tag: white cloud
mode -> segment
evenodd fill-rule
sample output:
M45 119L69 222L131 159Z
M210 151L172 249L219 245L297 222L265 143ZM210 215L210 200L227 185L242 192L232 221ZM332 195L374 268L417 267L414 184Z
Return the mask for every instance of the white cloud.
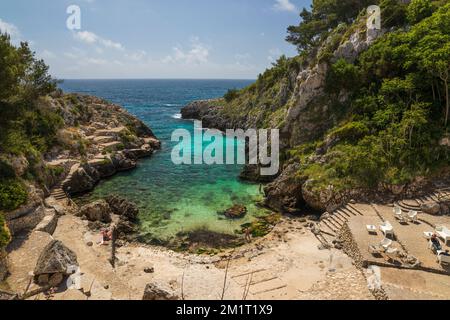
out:
M44 59L52 59L56 57L56 55L51 51L44 49L46 50L43 50L40 54L40 56Z
M278 11L284 11L293 12L297 12L297 9L295 5L288 0L275 0L276 2L274 5L274 9Z
M112 48L118 50L124 50L124 48L121 43L115 42L111 40L102 38L94 33L89 31L77 31L79 32L74 32L74 35L75 39L90 45L100 45L106 48Z
M249 53L237 53L239 54L235 54L235 59L240 61L241 60L247 60L251 58L251 54Z
M0 31L4 33L8 33L13 41L19 41L21 37L21 34L19 30L15 25L2 20L1 18L0 20Z
M147 58L147 52L143 50L139 50L139 51L126 54L125 53L125 58L132 61L137 62L141 62Z
M189 65L196 65L203 64L208 62L209 54L210 54L208 46L200 42L199 38L195 37L191 39L191 47L189 50L185 51L181 48L177 46L173 48L173 54L166 57L163 60L164 63L173 63L178 62L183 63Z
M277 59L283 54L281 50L277 48L272 48L274 49L269 50L269 55L267 59L268 59L270 63L272 63L276 62Z

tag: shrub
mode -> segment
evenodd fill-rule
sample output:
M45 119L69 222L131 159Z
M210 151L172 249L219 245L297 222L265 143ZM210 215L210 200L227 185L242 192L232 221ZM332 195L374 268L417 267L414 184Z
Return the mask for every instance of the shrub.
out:
M346 124L331 131L330 136L335 137L341 140L352 142L355 142L369 133L369 129L365 123L361 121L353 121Z
M333 64L330 70L327 74L326 83L326 90L331 93L338 94L343 90L349 91L356 90L360 82L359 79L359 72L358 68L354 65L345 61L344 59L340 59L334 64Z
M407 9L407 17L409 22L413 24L419 22L425 18L431 16L432 12L433 12L433 8L430 0L412 0Z
M1 160L0 161L0 178L4 179L13 178L16 176L14 169L7 163Z
M239 91L236 89L229 89L227 93L224 96L224 98L226 102L230 102L237 98L239 94Z
M2 212L0 212L0 249L4 248L10 241L11 239L11 235L7 226L6 223L5 219Z
M0 182L0 210L10 211L18 208L18 207L26 202L28 195L25 187L23 183L17 179L5 179Z

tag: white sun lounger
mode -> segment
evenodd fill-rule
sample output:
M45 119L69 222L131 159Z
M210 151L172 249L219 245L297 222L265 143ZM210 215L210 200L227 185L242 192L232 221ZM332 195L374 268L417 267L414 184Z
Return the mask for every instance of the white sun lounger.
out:
M417 222L418 214L418 212L413 210L408 213L408 217L411 222Z
M440 265L445 264L446 264L450 265L450 255L445 254L445 252L441 251L439 252L438 253L437 258Z
M404 217L403 212L401 208L397 206L396 205L393 209L394 214L396 219L401 220L399 221L404 221Z
M447 244L448 240L450 240L450 230L447 228L443 226L441 226L436 228L436 232L439 237L443 239L446 244Z
M382 233L386 236L394 236L394 231L392 226L390 222L388 221L387 221L380 225L380 229Z
M381 240L380 246L386 250L388 250L391 246L393 242L391 242L393 241L387 238L385 238L385 240L384 238L382 242Z

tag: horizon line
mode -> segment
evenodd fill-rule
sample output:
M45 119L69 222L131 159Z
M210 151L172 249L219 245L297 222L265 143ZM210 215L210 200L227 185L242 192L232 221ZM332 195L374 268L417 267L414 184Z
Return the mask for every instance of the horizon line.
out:
M240 81L255 81L258 79L256 78L205 78L55 78L58 80L63 80L61 81L70 80L221 80L221 81L225 80Z

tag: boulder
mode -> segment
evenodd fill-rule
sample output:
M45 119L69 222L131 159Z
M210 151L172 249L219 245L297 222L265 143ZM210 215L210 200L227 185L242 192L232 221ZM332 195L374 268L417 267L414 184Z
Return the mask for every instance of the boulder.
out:
M92 190L97 183L100 179L100 173L96 169L89 165L85 164L76 170L72 175L72 177L63 183L63 188L65 192L71 195L81 193Z
M80 214L85 217L90 221L99 221L104 223L108 223L112 221L111 216L111 209L108 203L104 200L99 200L92 203L88 204L84 206L80 209Z
M264 190L266 196L265 203L267 206L275 210L283 212L292 212L297 210L303 205L302 190L302 183L296 179L296 173L299 169L299 164L292 164L287 167L277 179L266 187Z
M36 231L40 231L48 233L51 235L53 234L57 226L58 219L58 215L55 209L45 209L45 215L41 222L37 225L35 229Z
M167 287L160 284L152 283L147 285L145 288L144 293L142 300L154 301L157 300L178 300L180 299L177 295L173 293L173 290Z
M41 222L45 215L45 208L41 205L35 208L31 208L29 212L22 216L18 218L10 220L7 220L7 224L12 236L20 232L33 229Z
M226 210L224 213L225 216L230 219L239 219L244 217L247 213L247 209L245 206L239 205L234 205L234 206Z
M114 154L111 156L112 164L113 162L115 168L119 171L123 171L132 169L136 167L136 163L135 161L128 158L123 154L119 152Z
M126 199L116 195L108 196L105 200L108 204L114 214L118 215L127 219L134 221L137 217L139 213L139 209L138 208L135 204L131 202Z
M108 158L104 158L106 159L95 159L88 162L90 166L92 166L99 174L101 178L104 178L109 177L113 175L117 172L116 168L112 160Z
M77 258L74 252L68 248L60 241L56 240L52 240L43 250L39 257L34 270L34 281L41 285L46 285L57 286L63 281L64 277L71 274L73 270L75 270L78 265Z
M145 148L135 149L124 150L123 152L126 157L134 160L138 160L137 159L151 156L153 153L153 151L149 145L146 145L149 147Z
M136 228L134 224L127 220L122 219L121 218L117 224L116 229L119 238L126 238L127 235L132 234L136 232Z
M433 215L439 215L441 212L441 205L435 202L427 202L429 203L425 203L421 204L421 210L425 213Z

